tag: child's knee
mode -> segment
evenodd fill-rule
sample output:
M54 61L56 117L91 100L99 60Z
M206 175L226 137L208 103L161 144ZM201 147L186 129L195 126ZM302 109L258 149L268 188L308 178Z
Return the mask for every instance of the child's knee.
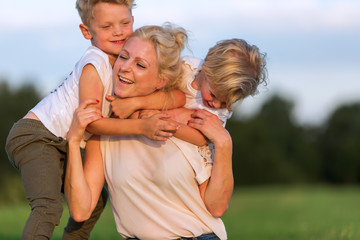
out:
M34 199L30 201L31 210L33 214L33 212L37 212L38 215L47 220L57 225L61 222L60 221L63 211L63 207L62 198L57 198L59 199Z

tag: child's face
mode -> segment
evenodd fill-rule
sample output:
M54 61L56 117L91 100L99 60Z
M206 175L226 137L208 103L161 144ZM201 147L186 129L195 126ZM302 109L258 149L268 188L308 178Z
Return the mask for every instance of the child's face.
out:
M220 97L215 91L212 87L209 81L203 72L204 71L199 72L203 75L201 79L200 92L201 90L202 101L205 106L212 108L226 108L226 98L224 97Z
M140 40L138 37L132 37L127 40L114 65L113 75L114 83L114 94L121 98L130 97L143 96L152 93L156 90L161 88L167 83L163 79L159 77L157 63L157 59L155 49L152 43Z
M118 55L123 47L125 42L133 32L133 18L130 11L125 5L121 5L112 3L108 3L100 2L95 7L93 12L94 16L90 21L89 28L92 38L91 40L92 44L100 49L115 60Z

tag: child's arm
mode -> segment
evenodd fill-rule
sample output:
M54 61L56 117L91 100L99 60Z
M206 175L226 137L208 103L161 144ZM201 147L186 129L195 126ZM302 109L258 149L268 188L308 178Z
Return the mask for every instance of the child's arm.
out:
M177 124L166 121L160 118L166 118L165 114L161 115L158 115L148 120L143 119L133 120L117 119L103 118L89 124L86 129L91 133L99 135L144 135L151 139L164 141L173 135L171 132L175 132L179 125ZM104 91L104 87L100 78L94 66L89 64L83 68L79 83L79 101L82 102L89 98L98 100L98 103L93 106L97 108L101 111ZM177 103L178 105L181 100L181 96L177 91L176 95ZM160 94L160 98L162 96L164 101L166 95Z
M167 111L167 112L170 116L171 120L176 122L179 123L180 127L179 128L174 135L176 137L180 139L198 146L202 146L206 144L207 143L207 139L200 131L189 126L188 125L189 120L193 117L190 116L194 113L194 110L189 109L185 108L175 108L177 109L172 109Z
M233 191L234 184L232 166L232 140L230 135L227 130L223 127L221 122L216 115L212 114L205 110L198 110L191 116L195 117L189 122L189 126L193 127L199 130L213 143L215 148L214 159L211 175L209 179L199 186L200 194L207 208L212 215L216 217L220 217L227 211L229 202Z
M168 121L163 119L169 118L169 115L165 113L161 113L153 115L149 118L143 119L130 119L108 118L103 118L96 121L90 126L86 129L88 130L90 129L92 134L103 135L115 136L126 135L143 135L153 140L162 141L166 141L168 137L172 137L174 132L176 132L179 127L178 123Z
M177 108L166 111L169 116L168 121L178 124L179 128L177 130L174 134L174 136L180 139L198 146L202 146L206 144L207 140L205 136L198 130L191 127L187 126L187 124L191 118L191 114L195 111L185 108ZM161 112L160 110L142 110L134 113L131 117L132 118L146 119L152 116Z
M107 95L106 97L111 103L112 111L114 116L120 118L127 118L136 111L141 110L145 110L154 109L163 110L164 108L171 109L181 107L185 104L186 99L184 93L179 90L173 90L168 92L162 91L157 91L149 95L145 96L134 97L121 99L116 97Z

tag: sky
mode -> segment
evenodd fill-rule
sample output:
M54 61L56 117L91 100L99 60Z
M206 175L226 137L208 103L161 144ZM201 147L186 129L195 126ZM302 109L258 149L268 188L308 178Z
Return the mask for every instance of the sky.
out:
M294 118L298 123L306 125L317 125L323 123L336 108L342 105L360 101L360 1L356 0L186 0L179 1L159 0L136 0L137 5L133 12L135 20L134 28L151 24L161 25L165 22L171 22L183 27L189 31L190 39L189 43L191 51L187 50L184 54L204 58L208 49L220 40L232 38L241 38L259 47L260 51L267 54L268 86L260 86L258 95L246 99L236 108L237 116L250 116L258 111L263 103L276 93L294 103ZM90 44L88 40L84 39L78 27L80 19L75 8L75 0L50 1L46 0L3 1L0 13L0 79L6 79L15 87L31 81L45 95L62 82Z

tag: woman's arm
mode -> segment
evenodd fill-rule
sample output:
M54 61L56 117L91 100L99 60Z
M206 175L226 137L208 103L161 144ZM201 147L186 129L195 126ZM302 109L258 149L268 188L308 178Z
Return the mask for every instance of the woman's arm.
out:
M88 100L81 104L74 114L74 118L68 133L68 159L65 177L65 181L64 185L65 195L69 208L70 215L74 218L75 221L81 222L89 218L97 203L100 193L105 181L102 162L102 158L98 138L97 136L88 141L85 154L84 167L83 165L80 150L80 142L86 127L89 123L100 118L101 112L95 107L91 107L85 108L90 104L96 104L96 100Z
M227 210L232 195L234 184L232 165L232 140L230 135L226 129L222 125L222 121L220 121L216 115L212 114L205 110L196 110L193 115L194 119L190 120L189 125L202 132L214 145L215 149L213 166L210 178L205 182L199 186L201 196L207 208L212 215L216 217L221 217Z

